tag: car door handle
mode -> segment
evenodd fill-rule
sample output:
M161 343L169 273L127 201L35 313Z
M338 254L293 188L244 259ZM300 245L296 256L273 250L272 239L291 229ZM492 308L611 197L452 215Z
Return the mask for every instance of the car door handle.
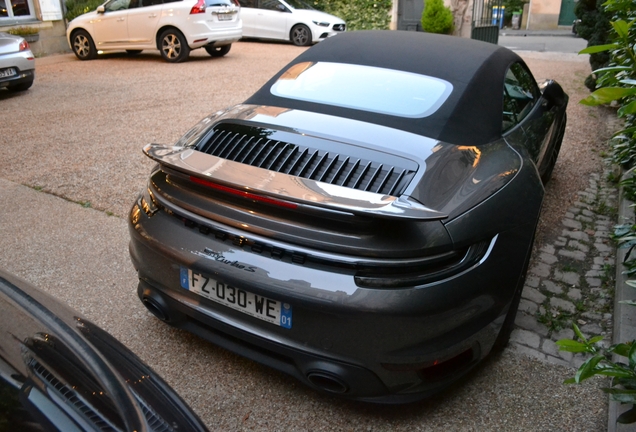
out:
M157 15L153 13L152 15L149 15L149 18L156 18L157 16Z
M125 21L125 18L120 18L116 20L118 21L116 22L121 22Z

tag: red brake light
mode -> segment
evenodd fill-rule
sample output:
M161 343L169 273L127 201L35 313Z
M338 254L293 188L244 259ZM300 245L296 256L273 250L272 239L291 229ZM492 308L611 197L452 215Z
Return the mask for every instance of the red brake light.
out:
M19 51L24 51L29 49L29 45L27 41L25 40L24 40L20 42L19 47Z
M190 14L194 14L205 13L206 8L205 1L206 0L198 0L198 1L192 8L190 12Z
M194 183L201 185L220 191L253 200L289 209L297 209L297 204L272 198L261 196L248 192L217 184L194 176L190 176L190 180Z
M240 7L240 5L239 0L232 0L235 5L236 6Z

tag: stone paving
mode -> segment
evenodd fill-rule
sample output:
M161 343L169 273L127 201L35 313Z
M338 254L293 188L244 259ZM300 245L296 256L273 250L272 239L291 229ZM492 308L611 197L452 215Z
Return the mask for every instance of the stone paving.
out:
M572 321L576 323L586 337L592 335L604 335L603 343L609 346L612 338L612 318L616 248L610 237L616 222L618 192L616 186L607 181L609 173L591 175L588 188L578 193L579 199L569 210L554 233L554 238L533 254L515 324L516 328L511 335L510 347L517 351L550 363L578 368L586 358L582 355L559 351L556 341L566 338L573 339Z

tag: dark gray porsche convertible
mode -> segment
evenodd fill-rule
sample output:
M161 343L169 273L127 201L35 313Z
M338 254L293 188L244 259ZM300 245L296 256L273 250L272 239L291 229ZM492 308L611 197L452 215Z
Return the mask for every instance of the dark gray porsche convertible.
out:
M411 32L349 32L322 42L296 58L243 104L209 115L171 146L148 144L143 152L158 163L130 213L130 253L139 276L139 297L158 318L197 334L221 346L296 377L313 388L358 400L393 403L413 401L431 394L456 381L490 352L505 346L513 327L544 194L544 185L551 176L565 130L568 97L555 81L538 85L522 59L504 47L459 38Z

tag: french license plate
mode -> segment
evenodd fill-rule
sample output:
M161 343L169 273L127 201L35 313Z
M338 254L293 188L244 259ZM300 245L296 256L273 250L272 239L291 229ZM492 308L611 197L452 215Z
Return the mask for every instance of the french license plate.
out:
M208 299L244 313L251 316L287 329L292 328L292 309L291 305L261 296L252 293L232 286L195 272L182 266L180 272L180 279L181 287Z
M219 13L220 14L217 14L219 22L220 21L231 21L233 17L233 14L223 14Z
M8 77L16 75L16 72L14 68L6 68L8 69L0 70L0 78L4 77Z

